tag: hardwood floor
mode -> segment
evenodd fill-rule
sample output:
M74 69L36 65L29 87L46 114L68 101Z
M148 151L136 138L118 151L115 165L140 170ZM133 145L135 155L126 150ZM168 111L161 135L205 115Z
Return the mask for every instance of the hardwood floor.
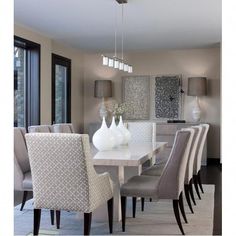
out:
M208 166L206 166L202 167L201 172L202 183L205 184L214 184L215 186L215 196L214 215L214 223L213 234L216 235L221 235L222 233L222 186L222 172L221 165L217 164L208 164Z

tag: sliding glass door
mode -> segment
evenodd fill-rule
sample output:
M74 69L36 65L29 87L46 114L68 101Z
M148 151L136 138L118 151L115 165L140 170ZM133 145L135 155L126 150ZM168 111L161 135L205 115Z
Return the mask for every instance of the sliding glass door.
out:
M52 54L52 123L67 123L71 121L71 87L71 60L67 58L62 57L58 55Z

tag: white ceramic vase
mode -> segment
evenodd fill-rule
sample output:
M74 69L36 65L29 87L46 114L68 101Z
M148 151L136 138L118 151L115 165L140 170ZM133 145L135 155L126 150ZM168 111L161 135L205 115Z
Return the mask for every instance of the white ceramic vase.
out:
M118 126L117 126L120 131L123 135L123 140L122 145L126 145L130 142L131 138L131 134L129 130L125 127L123 123L122 116L120 116L120 118Z
M115 137L115 147L117 147L123 143L123 135L121 131L117 128L115 121L115 117L113 116L111 125L109 129L113 132L113 134Z
M93 136L92 141L94 145L99 151L103 151L110 150L115 146L115 138L112 131L108 129L105 119L105 117L103 117L101 128L97 130Z

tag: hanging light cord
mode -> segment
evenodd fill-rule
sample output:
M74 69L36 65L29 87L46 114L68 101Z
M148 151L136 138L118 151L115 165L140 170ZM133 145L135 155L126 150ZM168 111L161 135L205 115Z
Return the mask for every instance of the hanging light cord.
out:
M124 38L124 6L123 8L124 3L122 3L122 62L124 58L123 57L123 52Z

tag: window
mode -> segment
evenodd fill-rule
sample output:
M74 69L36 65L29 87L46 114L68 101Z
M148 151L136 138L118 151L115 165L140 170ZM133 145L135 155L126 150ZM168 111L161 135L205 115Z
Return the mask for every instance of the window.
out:
M14 39L14 127L27 127L31 125L36 125L40 123L40 45L25 39L15 36Z
M54 54L52 54L52 123L67 123L71 122L71 60L67 58Z

